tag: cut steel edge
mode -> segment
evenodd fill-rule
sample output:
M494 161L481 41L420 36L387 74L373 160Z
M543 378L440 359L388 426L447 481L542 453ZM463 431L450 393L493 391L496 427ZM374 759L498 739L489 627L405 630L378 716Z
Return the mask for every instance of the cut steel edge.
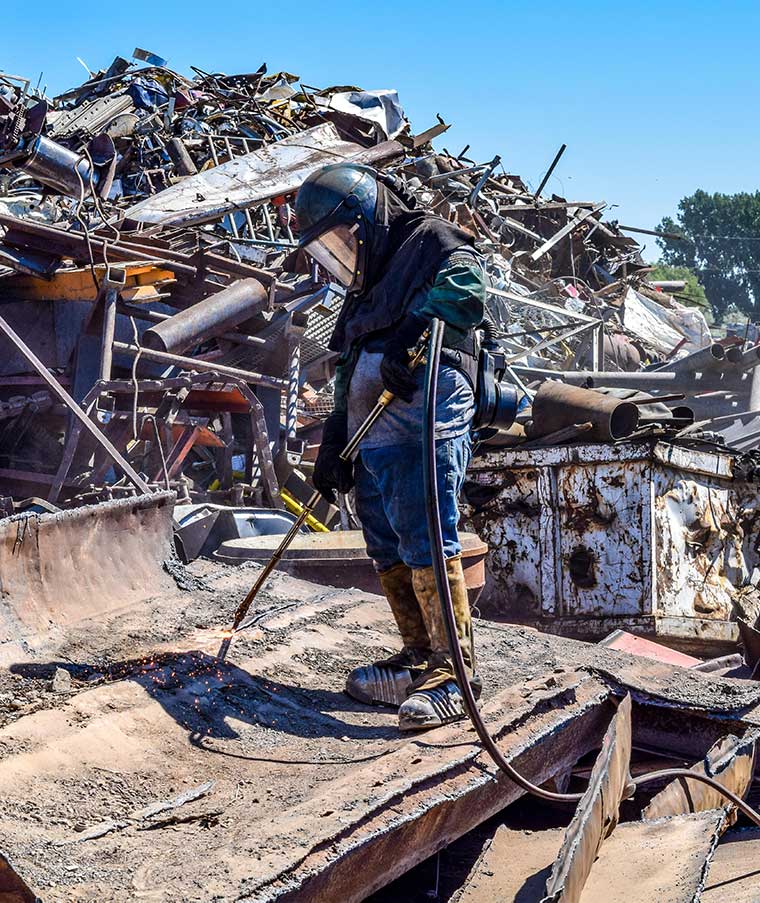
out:
M548 879L546 896L541 903L579 903L583 889L602 842L616 828L620 803L631 796L634 790L629 771L632 745L631 696L626 694L606 731L601 750L592 770L588 787L566 831L562 847Z
M730 733L719 739L710 749L703 760L694 764L690 770L712 777L740 797L744 798L752 782L756 755L756 742L760 734L760 730L751 731L741 739ZM648 820L682 814L706 811L726 807L726 800L716 790L701 782L678 777L652 798L642 813L642 820ZM727 818L726 827L736 821L736 813L733 806L728 808L735 811Z
M39 898L17 872L9 859L0 851L0 899L9 903L38 903Z

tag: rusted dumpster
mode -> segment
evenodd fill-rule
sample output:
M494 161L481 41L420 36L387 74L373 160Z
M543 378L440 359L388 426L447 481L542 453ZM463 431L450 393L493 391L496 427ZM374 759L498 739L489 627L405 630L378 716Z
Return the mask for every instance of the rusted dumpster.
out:
M687 648L732 642L737 638L732 601L737 589L748 582L757 563L758 517L755 486L733 479L733 458L729 453L693 449L663 442L650 441L642 443L580 445L521 451L501 450L475 459L465 491L469 502L464 524L488 542L487 581L479 606L485 616L533 624L545 630L594 640L618 628L657 636Z

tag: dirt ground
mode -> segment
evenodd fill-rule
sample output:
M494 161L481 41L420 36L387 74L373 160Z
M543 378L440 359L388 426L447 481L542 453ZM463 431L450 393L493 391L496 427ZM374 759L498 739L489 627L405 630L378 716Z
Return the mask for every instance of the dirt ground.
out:
M330 858L341 838L382 811L387 823L445 772L483 781L493 778L466 770L477 749L471 729L459 724L420 736L399 736L393 711L357 705L343 693L344 676L352 667L385 654L396 643L390 615L381 599L355 590L336 590L277 574L255 603L252 626L237 637L224 664L216 659L222 631L256 574L256 566L228 567L209 562L169 566L176 589L119 612L38 635L0 675L0 846L23 879L46 901L192 901L271 900L293 892L293 874L316 857ZM538 698L551 700L552 717L606 683L632 687L647 697L700 709L746 714L760 702L757 686L679 671L609 651L520 628L478 621L475 628L486 711L501 724L526 725Z

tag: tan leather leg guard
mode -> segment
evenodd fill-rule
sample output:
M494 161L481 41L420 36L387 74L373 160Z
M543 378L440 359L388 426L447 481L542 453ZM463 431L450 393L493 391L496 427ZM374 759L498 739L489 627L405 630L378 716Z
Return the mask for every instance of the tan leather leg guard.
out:
M401 654L403 661L395 662L399 655L383 661L390 664L426 665L431 644L413 583L413 571L402 562L378 575L383 590L395 619L405 649ZM405 655L408 650L412 655Z
M413 586L424 620L432 651L428 667L413 683L409 692L433 688L456 678L449 653L447 637L432 567L412 570ZM446 560L447 576L452 598L458 635L468 673L472 677L475 665L471 617L461 555Z
M380 704L399 706L406 700L409 687L415 677L423 673L429 667L430 651L430 642L418 601L414 591L411 569L402 563L380 574L379 578L400 632L403 643L401 650L387 658L369 665L356 668L346 677L346 692L355 699L366 704Z

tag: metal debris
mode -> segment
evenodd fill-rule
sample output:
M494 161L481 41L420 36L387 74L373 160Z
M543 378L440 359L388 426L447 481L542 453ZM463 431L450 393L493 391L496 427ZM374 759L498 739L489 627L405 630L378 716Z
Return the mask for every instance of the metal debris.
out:
M722 738L708 752L703 762L697 763L691 769L715 779L741 798L745 797L752 781L755 761L755 746L757 735L751 732L749 736L741 738L731 735ZM675 780L653 798L643 812L642 817L649 820L675 815L723 808L727 803L717 790L699 781L690 781L684 778ZM728 820L729 825L737 820L735 810Z
M625 376L643 366L681 366L639 384L653 393L685 372L680 359L710 343L702 316L647 283L639 246L614 222L602 220L606 204L541 195L564 146L535 192L497 157L485 163L431 145L448 127L443 120L415 134L394 91L339 87L318 90L286 72L227 75L194 69L191 77L170 70L162 58L137 48L132 62L119 56L83 84L50 98L19 76L0 75L0 293L9 327L8 359L0 368L0 390L13 386L14 403L40 389L40 371L12 352L17 334L87 413L90 434L114 445L121 459L79 442L81 415L58 408L34 411L34 434L20 445L12 438L23 414L9 415L8 429L0 434L0 465L8 461L1 489L18 500L36 490L65 508L133 492L124 475L142 490L168 486L193 503L269 504L295 511L310 493L307 484L321 423L330 409L333 355L325 347L343 295L317 268L305 273L292 255L298 233L291 206L295 192L308 173L334 159L357 159L397 175L418 204L476 233L491 285L488 301L509 365L507 376L526 393L526 406L542 381L578 367ZM175 380L206 374L205 407L194 409ZM258 400L262 413L250 430L240 415L239 384L245 383ZM685 423L665 406L658 419L641 418L644 431L677 432ZM548 441L598 441L577 423ZM337 513L324 504L315 518L330 525ZM269 446L276 476L257 452ZM30 300L39 315L28 317Z
M605 735L601 751L593 768L587 789L566 832L564 841L546 885L545 903L578 903L595 859L604 839L613 832L618 822L620 803L634 794L634 788L629 771L632 739L630 695L625 695Z

